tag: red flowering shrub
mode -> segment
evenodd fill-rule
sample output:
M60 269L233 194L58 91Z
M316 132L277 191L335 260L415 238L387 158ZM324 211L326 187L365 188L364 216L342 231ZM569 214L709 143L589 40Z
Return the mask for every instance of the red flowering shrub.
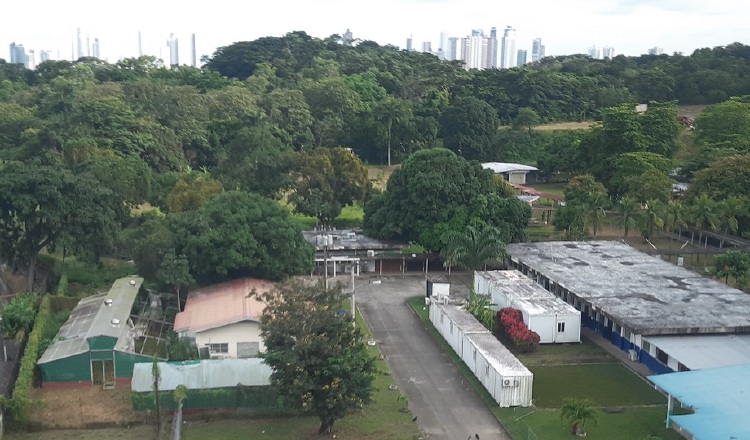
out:
M501 332L509 339L513 342L520 351L527 353L535 351L538 347L540 339L539 335L529 329L523 321L523 316L520 310L507 307L502 309L497 313L498 321L500 322Z

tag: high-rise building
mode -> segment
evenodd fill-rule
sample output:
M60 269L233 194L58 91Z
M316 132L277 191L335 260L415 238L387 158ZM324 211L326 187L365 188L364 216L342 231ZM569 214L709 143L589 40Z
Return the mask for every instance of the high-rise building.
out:
M461 55L459 43L460 39L457 37L449 37L448 48L445 55L447 60L456 60L461 59Z
M91 49L90 38L88 34L87 33L86 42L86 48L85 52L87 57L91 57L92 56Z
M498 46L497 31L496 27L492 27L490 33L490 39L489 50L490 56L489 63L489 67L496 68L498 67Z
M611 59L615 57L616 55L616 51L614 47L605 46L603 49L603 58L607 59Z
M655 47L648 49L648 54L651 55L660 55L664 53L664 49L660 47Z
M406 39L406 50L408 51L412 51L413 49L413 36L411 36Z
M166 45L169 51L169 66L171 67L175 66L179 66L179 58L178 39L174 37L174 34L170 34L169 40L168 40Z
M100 43L98 38L94 38L94 41L92 49L92 54L94 58L101 59L100 48Z
M525 65L527 61L527 50L518 49L517 54L517 61L516 66L520 67L521 66Z
M83 45L82 43L81 30L79 26L77 29L76 41L77 47L76 55L76 59L82 58L84 55Z
M29 50L27 54L26 59L25 67L28 69L32 69L32 70L36 68L36 64L35 51L33 50Z
M197 67L197 59L196 38L196 34L192 32L191 37L191 66L193 67Z
M422 45L422 52L427 53L432 53L432 49L431 42L423 42Z
M142 44L142 40L141 31L138 31L138 52L138 57L144 56L143 55Z
M541 38L534 38L532 45L532 51L531 62L535 62L539 61L545 57L545 45L542 44Z
M42 50L40 52L40 60L39 58L40 63L42 62L51 60L51 55L50 51Z
M10 64L22 64L26 66L28 62L27 56L23 45L12 42L10 45Z
M502 37L501 48L501 68L508 68L515 67L516 57L517 56L515 48L515 38L516 30L511 26L507 26Z
M602 59L603 55L602 48L598 48L595 44L594 46L591 46L588 50L588 54L591 58L596 59Z
M345 46L352 46L353 42L353 34L348 27L346 31L342 36L342 44Z
M446 60L450 58L448 58L449 48L449 38L447 32L443 31L440 34L439 46L438 47L438 52L442 54L441 59Z

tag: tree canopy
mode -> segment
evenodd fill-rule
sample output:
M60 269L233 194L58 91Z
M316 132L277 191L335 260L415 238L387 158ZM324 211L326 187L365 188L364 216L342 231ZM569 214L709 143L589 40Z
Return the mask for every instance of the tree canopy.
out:
M446 149L439 148L418 151L408 158L400 169L394 172L388 182L386 192L374 197L365 205L365 232L373 236L388 239L399 238L406 241L418 242L429 250L440 251L444 246L442 235L449 230L461 230L473 217L503 231L503 242L523 240L526 225L530 217L530 210L527 205L513 197L505 198L497 194L491 171L483 169L479 163L466 160Z
M320 420L319 434L329 433L336 421L342 418L350 411L369 403L374 390L375 359L368 351L359 327L353 327L351 315L337 313L345 299L340 287L328 290L320 283L309 287L299 282L289 282L262 296L267 305L261 319L261 332L266 348L262 355L265 361L273 370L271 380L288 406L317 416Z

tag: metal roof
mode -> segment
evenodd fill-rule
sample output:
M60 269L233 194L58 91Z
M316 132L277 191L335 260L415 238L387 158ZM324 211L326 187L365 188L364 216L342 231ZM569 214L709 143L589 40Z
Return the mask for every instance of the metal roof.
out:
M493 271L475 271L475 273L491 283L499 284L522 283L533 283L535 282L519 271L515 270L497 270Z
M37 363L42 364L79 354L87 352L89 348L87 340L92 337L105 336L117 339L115 350L130 351L132 339L127 331L129 327L128 322L133 304L143 281L141 277L131 276L116 280L109 292L95 295L80 300L68 319L58 332L53 342L47 349Z
M490 170L497 174L512 172L523 172L538 171L538 168L531 166L521 164L511 163L491 162L482 163L482 168Z
M465 336L471 342L472 342L493 367L499 373L503 376L533 376L529 369L507 349L503 345L495 336L488 332L484 333L470 333Z
M174 331L195 333L243 321L254 321L259 322L266 304L250 293L254 291L260 295L274 288L274 284L270 282L252 278L240 278L234 280L201 288L190 292L184 310L176 315L174 326Z
M235 387L239 385L248 386L262 386L269 385L272 369L259 358L250 359L232 359L192 361L181 363L175 363L159 362L160 376L160 390L164 391L173 390L179 385L184 385L189 389L203 389ZM151 392L153 386L152 363L134 363L131 387L132 392Z
M511 298L511 304L515 307L532 316L539 316L564 315L580 317L580 311L559 298L552 296L546 297L520 298Z
M750 330L750 295L655 257L644 254L623 243L615 241L591 241L587 242L564 242L518 243L507 245L507 252L514 263L522 263L563 287L620 323L643 335L701 333L729 333Z
M485 327L473 316L461 306L444 305L436 304L454 324L458 326L464 334L469 333L483 332L490 334L489 330Z
M646 341L665 352L691 370L698 370L746 364L750 364L750 335L746 334L730 335L700 335L678 336L655 336L647 337Z
M715 439L750 439L750 419L747 415L747 399L750 394L750 365L744 365L685 372L671 373L647 377L656 386L672 396L684 405L692 407L694 413L687 415L672 415L668 417L678 428L691 434L692 438L704 440Z

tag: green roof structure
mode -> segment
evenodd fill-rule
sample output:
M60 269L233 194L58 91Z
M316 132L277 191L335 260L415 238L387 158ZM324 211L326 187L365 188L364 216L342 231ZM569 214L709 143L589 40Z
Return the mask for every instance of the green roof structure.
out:
M100 383L107 387L114 387L116 382L130 382L134 364L138 362L150 362L152 358L135 353L136 330L130 317L134 304L143 282L142 278L134 276L117 279L114 283L108 293L95 295L82 299L71 313L70 317L62 327L51 344L37 363L42 373L42 382L44 387L64 387Z

